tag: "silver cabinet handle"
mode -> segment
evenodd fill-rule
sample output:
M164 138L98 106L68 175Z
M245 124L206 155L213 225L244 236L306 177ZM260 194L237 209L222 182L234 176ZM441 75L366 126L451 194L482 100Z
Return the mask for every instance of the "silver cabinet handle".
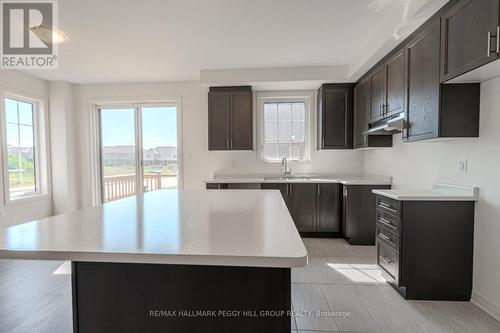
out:
M391 237L389 237L382 233L379 233L379 237L393 244L394 244L390 238Z
M391 206L383 202L380 202L379 205L380 206L390 211L395 212L397 211Z
M320 184L318 184L317 187L317 196L319 197L321 195L320 188Z
M380 257L380 259L382 259L385 263L389 264L393 263L393 261L385 257Z
M381 217L379 217L379 221L383 223L388 225L393 226L392 222Z
M487 36L488 36L487 45L487 57L490 57L491 49L491 33L492 32L488 31Z

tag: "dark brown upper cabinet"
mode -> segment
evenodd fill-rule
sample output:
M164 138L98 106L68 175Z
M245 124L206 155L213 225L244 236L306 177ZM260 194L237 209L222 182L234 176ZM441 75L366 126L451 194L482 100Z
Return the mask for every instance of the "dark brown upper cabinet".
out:
M403 133L403 137L406 141L410 141L446 137L475 137L479 135L479 99L480 87L479 83L465 84L440 84L440 30L441 26L439 19L436 19L411 41L407 45L405 49L406 77L406 127Z
M439 21L437 20L432 24L409 43L405 50L407 66L407 124L408 128L403 133L404 138L408 140L413 140L437 137L438 133L440 80L439 81L440 29Z
M384 65L386 100L385 98L384 112L384 116L390 116L399 113L404 112L404 86L405 73L404 50L402 49L397 53L387 60L387 61Z
M253 150L253 109L252 102L253 100L251 87L247 86L239 87L210 87L208 96L209 126L208 132L209 150Z
M382 64L373 72L369 78L370 82L370 121L374 122L397 113L404 112L404 84L405 70L403 48Z
M368 126L368 115L370 108L370 83L369 79L364 79L357 84L354 89L354 127L353 144L353 148L361 148L365 147L365 137L362 133L367 130Z
M463 0L457 2L455 5L444 12L441 18L442 31L441 40L441 83L499 58L500 49L499 6L499 0Z
M370 121L375 121L383 117L383 109L385 101L384 94L385 96L384 77L384 70L383 66L381 66L373 72L369 79L370 83Z
M353 125L352 127L353 111L353 84L323 84L318 91L318 145L319 149L351 149L352 145Z
M392 135L365 135L362 133L368 129L368 125L370 109L370 79L366 78L357 84L354 89L354 125L353 148L358 149L358 148L375 147L392 147Z

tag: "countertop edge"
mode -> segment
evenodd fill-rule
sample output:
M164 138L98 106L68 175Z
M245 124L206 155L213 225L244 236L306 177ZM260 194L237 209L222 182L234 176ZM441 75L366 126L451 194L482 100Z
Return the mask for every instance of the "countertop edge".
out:
M96 252L53 251L28 251L0 250L0 259L46 260L76 261L97 262L125 263L162 264L181 265L228 266L251 267L267 267L282 268L303 267L308 265L308 256L307 252L303 255L295 257L265 257L243 256L211 255L192 255L184 254L174 255L147 253L128 253Z
M435 195L429 194L431 195L400 195L384 192L388 190L372 190L372 193L393 199L399 201L477 201L477 197L468 196L452 195L454 194L447 195L443 194Z
M308 180L297 180L291 179L285 180L275 179L277 180L255 179L218 179L204 180L203 183L208 184L212 184L225 183L229 184L233 183L244 184L277 183L335 183L339 183L345 185L392 185L392 181L363 180L362 181L358 180L329 179L328 179L312 178Z

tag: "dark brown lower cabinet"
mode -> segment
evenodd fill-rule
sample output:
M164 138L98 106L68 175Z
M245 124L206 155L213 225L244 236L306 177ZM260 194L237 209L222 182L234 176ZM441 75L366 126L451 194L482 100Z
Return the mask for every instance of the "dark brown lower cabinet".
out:
M474 201L398 201L378 195L374 206L376 210L377 242L377 263L381 267L388 282L406 299L426 300L469 301L471 297L472 287L474 218Z
M375 224L373 221L375 217L375 196L372 192L373 189L390 189L391 185L343 185L343 212L342 217L344 238L352 245L375 245Z
M289 189L288 192L288 207L293 220L299 232L311 232L316 231L316 190L317 186L315 184L305 183L294 183L292 184L288 184Z
M341 184L317 184L317 223L316 227L318 231L325 232L332 232L339 233L342 231L341 214Z
M260 184L250 183L206 183L206 189L250 189L279 190L286 204L292 218L299 232L306 236L324 236L333 237L342 236L341 210L342 208L342 185L335 183L325 183L321 184L313 183L264 183Z
M333 236L337 236L341 235L341 184L320 184L304 183L282 184L272 184L264 183L260 185L262 189L275 189L280 190L296 226L298 231L308 236L320 235Z

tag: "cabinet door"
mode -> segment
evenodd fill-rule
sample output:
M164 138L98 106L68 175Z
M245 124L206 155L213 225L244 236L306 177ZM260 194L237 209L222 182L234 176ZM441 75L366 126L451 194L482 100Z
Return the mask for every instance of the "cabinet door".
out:
M369 79L365 79L358 84L354 89L354 142L353 144L354 148L361 148L366 146L366 136L361 133L367 129L368 123L368 115L370 107L370 95L369 97L370 89Z
M439 94L440 90L439 69L440 22L437 20L427 28L407 45L405 51L405 55L407 75L406 83L407 99L406 113L408 127L403 134L406 140L416 140L434 138L438 136L439 116Z
M379 67L370 77L370 121L376 120L382 117L383 108L384 104L384 73L383 66Z
M341 184L317 184L317 200L318 204L317 225L317 231L332 232L341 232L341 207L340 209L341 201Z
M443 82L496 59L498 58L500 36L498 36L499 14L499 0L462 0L446 12L442 17L442 55L441 81Z
M226 92L210 92L208 96L209 102L209 150L230 150L230 120L231 100L230 93Z
M402 48L402 50L389 59L385 64L386 100L384 110L384 115L387 116L394 114L404 112L404 82L405 74L404 51Z
M253 124L252 109L252 92L233 92L231 95L231 143L230 141L231 150L253 150L253 129L252 122Z
M295 183L289 185L288 201L290 213L298 231L315 231L316 229L315 221L316 211L316 184L309 184Z
M351 86L347 88L326 88L322 90L321 98L322 100L321 105L322 109L321 121L322 137L321 148L326 149L347 149L352 147L352 91Z

